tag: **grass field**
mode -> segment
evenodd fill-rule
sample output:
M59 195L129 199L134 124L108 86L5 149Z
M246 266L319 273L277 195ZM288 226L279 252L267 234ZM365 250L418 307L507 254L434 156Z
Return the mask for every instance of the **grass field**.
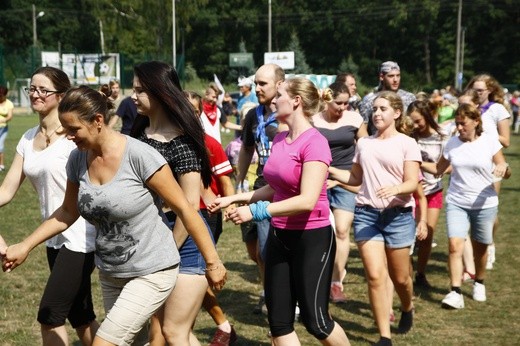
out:
M434 288L428 292L416 291L416 318L414 328L407 336L394 335L393 341L397 345L520 345L520 301L518 271L520 260L520 232L515 231L520 222L520 136L512 135L512 145L505 152L513 171L513 176L502 184L500 212L501 225L496 239L497 261L486 281L488 301L484 303L474 302L471 298L471 284L463 284L466 308L460 311L442 310L439 304L449 286L446 263L447 259L447 241L445 233L444 217L440 220L435 239L438 245L433 251L428 273L428 277ZM266 317L251 314L259 289L256 268L247 256L238 227L226 223L224 232L219 243L219 250L228 270L228 283L219 297L221 305L234 325L239 337L238 345L270 345ZM43 244L33 251L24 265L9 274L0 273L0 345L41 345L38 324L35 319L39 302L48 274ZM352 248L345 288L349 299L346 304L339 306L331 305L331 312L336 320L346 331L353 345L365 345L378 340L377 330L373 322L368 301L366 284L357 250ZM0 232L9 243L20 241L39 224L39 209L36 196L31 185L26 181L11 204L0 209ZM12 159L16 144L26 129L37 124L36 115L15 116L10 125L9 135L6 145L6 161L8 166ZM203 345L209 343L215 328L208 314L200 312L194 331ZM96 272L93 276L96 310L100 321L103 317L100 291ZM318 345L299 322L296 327L303 345ZM70 329L71 340L79 346L77 338ZM0 172L0 179L5 178L5 172Z

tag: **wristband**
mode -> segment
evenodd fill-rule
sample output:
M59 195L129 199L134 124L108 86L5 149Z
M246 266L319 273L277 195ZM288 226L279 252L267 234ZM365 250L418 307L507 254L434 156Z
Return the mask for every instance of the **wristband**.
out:
M260 201L255 203L249 204L249 207L252 215L253 221L260 221L271 218L271 214L267 211L267 206L271 203L267 201Z

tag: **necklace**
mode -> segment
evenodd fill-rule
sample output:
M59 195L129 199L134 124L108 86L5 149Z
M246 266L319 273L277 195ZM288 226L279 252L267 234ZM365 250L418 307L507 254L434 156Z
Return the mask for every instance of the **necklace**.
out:
M62 125L60 125L54 129L50 134L47 134L43 132L43 129L40 125L40 131L46 138L46 146L47 148L50 144L51 138L56 132L56 131L62 127Z

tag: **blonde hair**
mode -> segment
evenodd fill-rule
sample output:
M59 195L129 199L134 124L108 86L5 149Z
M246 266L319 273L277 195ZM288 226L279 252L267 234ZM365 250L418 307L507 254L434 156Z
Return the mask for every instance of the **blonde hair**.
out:
M313 82L308 79L301 77L296 77L285 80L286 90L289 96L293 98L297 96L300 96L302 100L302 107L304 115L308 118L310 118L319 111L321 100L329 102L333 99L330 99L332 93L325 92L321 93L320 92Z
M377 95L374 101L380 98L384 99L388 101L390 106L394 111L399 110L400 112L400 116L396 119L395 120L395 127L399 130L403 126L402 124L404 116L404 107L403 102L400 96L396 93L392 91L382 91L377 94Z

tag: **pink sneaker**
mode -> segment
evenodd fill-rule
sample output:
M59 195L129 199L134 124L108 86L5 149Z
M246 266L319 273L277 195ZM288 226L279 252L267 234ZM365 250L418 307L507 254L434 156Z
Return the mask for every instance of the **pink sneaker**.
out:
M347 301L347 297L345 295L342 291L342 287L339 286L335 284L332 284L330 290L330 295L329 297L331 302L337 304L344 303Z

